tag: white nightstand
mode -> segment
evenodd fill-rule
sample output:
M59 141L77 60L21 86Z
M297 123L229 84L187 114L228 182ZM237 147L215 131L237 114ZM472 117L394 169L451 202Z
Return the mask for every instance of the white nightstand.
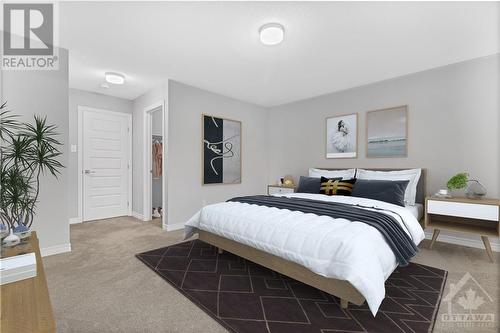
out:
M275 185L268 185L268 195L277 194L282 194L293 193L295 192L295 188L294 187Z
M432 240L430 246L432 248L438 237L441 230L449 230L474 234L481 236L483 242L487 253L493 263L493 255L488 237L499 237L500 233L499 222L500 199L481 199L477 200L465 198L441 198L427 197L425 208L425 227L429 227L434 229Z

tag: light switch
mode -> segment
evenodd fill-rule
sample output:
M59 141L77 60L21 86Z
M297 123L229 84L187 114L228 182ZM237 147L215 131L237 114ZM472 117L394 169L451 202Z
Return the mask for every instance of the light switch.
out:
M70 148L70 150L72 153L77 152L77 145L71 145Z

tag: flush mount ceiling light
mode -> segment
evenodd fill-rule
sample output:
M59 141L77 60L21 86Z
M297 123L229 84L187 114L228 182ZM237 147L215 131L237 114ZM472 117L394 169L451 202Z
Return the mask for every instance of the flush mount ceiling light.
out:
M125 79L124 75L117 73L110 72L106 72L105 74L105 78L106 82L114 84L123 84L125 81Z
M270 24L266 24L260 28L259 33L260 31L260 38L261 42L265 45L276 45L282 42L284 38L284 28L281 24L275 23L268 23Z

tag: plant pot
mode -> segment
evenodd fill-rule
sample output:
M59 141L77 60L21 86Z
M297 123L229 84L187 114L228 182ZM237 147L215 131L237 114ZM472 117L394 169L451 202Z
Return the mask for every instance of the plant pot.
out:
M464 196L464 192L463 189L449 189L449 194L448 198L453 198L462 197Z
M20 237L14 234L12 228L10 231L10 234L2 240L2 245L6 247L11 247L16 245L20 243Z
M30 237L31 235L31 230L23 224L21 224L14 228L13 233L19 237L20 239L24 239Z

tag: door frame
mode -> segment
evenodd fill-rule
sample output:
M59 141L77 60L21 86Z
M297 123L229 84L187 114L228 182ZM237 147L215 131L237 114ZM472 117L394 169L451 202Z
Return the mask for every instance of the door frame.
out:
M127 200L128 202L128 216L132 216L132 116L131 114L102 109L95 108L82 105L77 105L78 114L77 129L78 133L77 146L77 156L78 192L77 198L78 204L78 223L83 222L83 175L83 115L85 111L88 111L111 114L109 115L119 116L127 118L128 129L127 133L128 139L128 196Z
M166 207L167 199L167 168L166 163L168 131L168 112L164 100L158 100L158 101L148 106L143 109L143 145L145 154L143 156L143 206L142 221L152 221L152 176L151 172L152 168L152 144L151 140L152 134L152 112L158 109L161 109L163 147L162 160L162 208L163 212L162 221L162 229L166 229L168 224L167 222L168 216Z

